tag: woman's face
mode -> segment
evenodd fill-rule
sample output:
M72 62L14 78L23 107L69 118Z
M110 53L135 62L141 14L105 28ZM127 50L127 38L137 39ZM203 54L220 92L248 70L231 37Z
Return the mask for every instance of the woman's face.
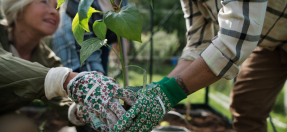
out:
M57 0L35 0L26 7L23 13L24 14L19 14L17 21L17 23L22 23L21 26L26 26L26 29L34 32L40 35L44 35L44 36L48 35L52 35L56 30L58 26L59 22L59 13L57 9L56 10L57 4Z

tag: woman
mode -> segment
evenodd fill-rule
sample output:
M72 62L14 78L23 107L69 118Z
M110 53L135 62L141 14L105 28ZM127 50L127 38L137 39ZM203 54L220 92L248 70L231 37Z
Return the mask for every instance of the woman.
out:
M3 25L0 25L0 43L0 101L0 131L5 131L15 129L25 132L33 132L38 130L32 123L27 122L27 119L12 112L29 103L34 99L41 99L42 101L46 101L58 96L65 97L75 97L76 91L81 87L86 84L99 86L99 89L105 89L103 84L107 81L96 82L92 82L93 80L86 81L82 83L79 83L81 79L85 79L86 74L103 78L108 78L97 74L96 72L90 73L84 73L80 74L72 72L69 68L59 67L61 64L60 59L47 47L41 39L46 36L54 33L58 27L59 21L59 14L56 8L57 4L57 0L2 0L1 4L1 8L6 19L5 31ZM88 115L91 113L86 111L85 116L91 117L88 119L81 119L81 122L75 118L74 112L70 112L69 118L71 122L76 124L84 122L93 124L94 117L100 117L102 122L104 122L111 118L113 122L105 122L111 124L115 124L119 116L114 114L116 110L123 110L117 107L111 112L100 111L98 114ZM86 92L80 92L84 95L73 99L82 101L76 101L86 108L87 102L93 102L89 99L82 98L90 96L99 100L101 100L104 95L94 90L94 94L88 96ZM107 106L115 102L102 102L103 107ZM119 98L114 95L107 99L109 100L115 97ZM71 87L67 87L68 83L73 84ZM93 126L94 128L104 126L102 123L101 126ZM46 67L56 67L58 68L48 68ZM82 116L79 112L77 116ZM123 89L120 87L114 87L116 88ZM90 111L95 109L91 108ZM120 90L124 92L126 90Z
M1 2L1 9L5 16L5 31L3 25L1 25L1 45L6 51L11 52L14 56L33 62L37 62L41 64L46 67L57 67L62 66L59 58L55 56L53 52L49 49L41 39L48 35L52 35L56 30L58 26L59 22L59 14L55 7L57 6L57 0L51 0L50 1L44 0L6 0ZM6 91L1 88L1 96L4 98L1 98L0 103L2 104L0 110L1 115L0 116L1 123L0 131L3 129L11 129L9 130L17 129L29 131L35 131L37 130L36 126L23 116L15 114L10 112L18 109L23 106L28 104L32 101L34 97L26 97L20 96L11 92ZM19 123L20 127L13 127L9 126L9 121L13 122L13 124ZM30 84L37 82L37 80L33 80ZM62 107L60 108L68 110L66 109L68 108ZM31 95L32 94L27 94L23 96ZM25 90L25 91L29 93L29 90ZM3 87L2 82L0 87ZM1 77L2 80L6 78ZM23 124L21 122L27 122ZM18 73L21 75L21 72ZM13 86L9 87L12 88ZM7 71L8 74L8 68Z

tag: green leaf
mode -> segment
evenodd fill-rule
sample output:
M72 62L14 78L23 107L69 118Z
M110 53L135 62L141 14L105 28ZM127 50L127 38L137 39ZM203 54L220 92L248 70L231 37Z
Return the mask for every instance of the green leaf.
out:
M90 18L91 17L93 13L100 12L100 11L93 9L95 8L90 7L87 13L87 14L86 18L82 19L80 17L81 17L79 13L79 15L80 24L82 28L88 32L90 32L88 23Z
M45 127L44 127L47 121L46 119L43 123L42 121L42 123L39 127L39 128L41 132L45 132Z
M153 0L148 0L151 5L152 9L153 9Z
M81 66L85 60L95 51L99 49L106 44L105 40L103 40L103 41L98 38L93 38L89 39L83 42L81 47L80 54L80 58Z
M61 5L62 4L67 0L58 0L58 4L56 9L58 9Z
M79 19L80 21L86 18L87 18L87 14L89 9L90 9L90 7L92 4L94 0L82 0L79 2L78 11L79 15Z
M142 70L143 70L144 74L143 72L144 75L143 76L143 90L144 92L147 82L147 75L146 70L138 66L134 65L129 65L124 67L136 67Z
M119 13L112 11L107 12L104 16L104 21L109 29L116 33L117 35L121 36L130 40L133 40L141 42L142 21L140 14L136 7L133 5L130 4L124 7L123 7Z
M96 36L100 38L102 40L104 40L106 38L107 28L105 23L101 20L97 21L95 21L93 25L93 30Z
M83 42L85 30L80 26L79 21L79 17L78 13L77 13L73 20L72 25L72 29L74 36L76 40L79 44L80 46Z

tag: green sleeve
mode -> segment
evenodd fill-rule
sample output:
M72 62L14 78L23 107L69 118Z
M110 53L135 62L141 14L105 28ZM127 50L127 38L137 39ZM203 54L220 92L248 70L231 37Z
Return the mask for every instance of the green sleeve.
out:
M44 83L45 77L49 70L50 69L43 66L38 63L33 63L29 61L24 60L20 58L12 56L12 54L6 51L1 47L0 48L0 88L1 92L3 90L7 91L8 90L13 92L18 96L29 99L40 99L44 101L46 101L47 100L45 96L44 89Z
M61 59L55 55L55 53L46 45L44 41L41 41L39 45L36 48L32 54L30 60L32 62L37 62L42 65L49 68L56 67L61 67L63 66L61 62Z

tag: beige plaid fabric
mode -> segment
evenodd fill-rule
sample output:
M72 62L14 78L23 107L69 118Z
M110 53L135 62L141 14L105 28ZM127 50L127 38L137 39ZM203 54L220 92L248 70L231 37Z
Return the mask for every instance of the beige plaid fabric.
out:
M257 45L266 49L273 50L277 47L281 47L287 51L287 15L286 10L287 4L287 0L210 0L181 0L182 8L186 19L187 35L187 44L183 51L181 58L183 60L195 60L198 56L202 57L213 72L218 76L228 79L232 79L238 74L239 70L238 66L242 64L245 59L250 55ZM218 32L216 37L214 32Z

